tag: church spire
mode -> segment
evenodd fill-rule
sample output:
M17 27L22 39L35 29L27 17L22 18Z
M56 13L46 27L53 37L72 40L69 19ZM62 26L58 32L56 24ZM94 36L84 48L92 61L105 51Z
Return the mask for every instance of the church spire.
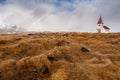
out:
M103 24L103 21L101 15L97 23L97 24L101 25L99 24Z

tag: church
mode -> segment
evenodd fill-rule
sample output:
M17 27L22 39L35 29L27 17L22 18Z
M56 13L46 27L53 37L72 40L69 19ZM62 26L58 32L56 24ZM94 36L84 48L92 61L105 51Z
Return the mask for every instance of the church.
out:
M104 24L101 16L100 16L98 21L97 24L98 24L97 33L109 33L110 32L110 28L104 25L102 24Z

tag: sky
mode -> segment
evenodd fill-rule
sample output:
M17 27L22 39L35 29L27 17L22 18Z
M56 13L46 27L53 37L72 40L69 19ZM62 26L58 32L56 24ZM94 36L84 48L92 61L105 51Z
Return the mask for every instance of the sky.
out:
M1 29L4 25L15 25L24 30L25 31L52 31L54 32L59 31L78 32L96 32L96 28L98 27L97 22L101 15L104 23L104 25L108 26L111 30L111 32L120 32L120 8L120 0L0 0L0 25Z

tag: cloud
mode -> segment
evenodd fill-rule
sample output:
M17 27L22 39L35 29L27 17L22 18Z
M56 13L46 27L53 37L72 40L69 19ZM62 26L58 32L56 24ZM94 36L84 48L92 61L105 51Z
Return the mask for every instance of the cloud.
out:
M25 31L68 31L87 32L95 32L97 25L96 23L101 13L104 23L108 24L109 27L110 25L113 31L117 31L119 30L115 28L118 28L120 19L120 13L119 9L120 5L119 0L114 1L112 0L72 0L6 0L5 2L0 4L0 24L15 25L20 26L18 27L24 28Z

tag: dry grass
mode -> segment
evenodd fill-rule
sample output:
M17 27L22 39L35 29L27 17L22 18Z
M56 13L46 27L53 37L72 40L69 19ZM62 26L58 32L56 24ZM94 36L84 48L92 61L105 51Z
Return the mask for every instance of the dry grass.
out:
M0 80L120 80L120 33L96 34L98 33L78 33L73 32L69 33L43 33L39 33L31 35L13 35L1 34L0 37L0 63L1 61L0 68ZM80 48L85 47L90 49L90 52L82 52Z

